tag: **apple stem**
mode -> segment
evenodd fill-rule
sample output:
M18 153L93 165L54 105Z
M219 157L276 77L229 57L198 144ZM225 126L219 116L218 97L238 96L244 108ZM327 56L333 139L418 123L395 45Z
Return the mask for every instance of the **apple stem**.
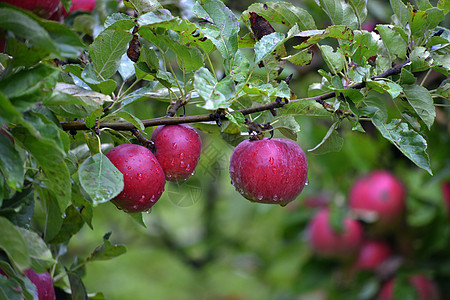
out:
M155 149L154 142L150 140L145 138L139 131L137 128L133 128L135 129L131 129L131 133L135 136L141 145L147 148L153 152L154 152Z

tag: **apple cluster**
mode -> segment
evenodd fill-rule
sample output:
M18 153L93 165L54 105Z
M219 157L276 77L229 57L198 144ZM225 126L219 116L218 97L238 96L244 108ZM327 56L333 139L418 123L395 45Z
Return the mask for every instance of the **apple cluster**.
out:
M349 214L343 217L341 226L332 226L331 217L332 213L324 201L320 201L319 205L310 205L316 203L316 199L306 202L308 206L320 207L319 211L313 216L307 228L308 242L313 253L319 257L336 260L346 265L356 272L373 272L377 274L385 272L385 267L398 256L391 240L386 238L393 236L395 230L401 228L405 214L405 203L406 191L402 183L388 171L377 170L357 180L353 185L349 194ZM422 300L436 300L441 299L436 284L423 274L415 274L408 277L408 282L413 286L418 298ZM387 279L382 277L381 284L376 300L394 300L394 284L397 280L392 274L388 274Z
M202 143L199 135L194 128L188 125L183 124L181 125L170 125L158 126L154 131L151 138L154 146L154 153L146 147L134 144L123 144L115 147L106 154L108 158L123 175L124 181L124 187L121 193L111 200L118 208L130 213L141 212L148 211L159 199L164 191L166 181L177 182L187 180L194 172L200 157Z

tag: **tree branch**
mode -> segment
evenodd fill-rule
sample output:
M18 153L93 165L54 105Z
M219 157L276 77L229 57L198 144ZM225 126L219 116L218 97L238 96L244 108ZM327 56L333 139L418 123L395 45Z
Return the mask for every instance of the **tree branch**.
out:
M168 115L167 116L151 119L144 120L142 121L145 127L149 127L163 125L168 125L214 121L218 119L217 114L206 114L190 116L177 117ZM244 115L248 115L253 113L276 109L284 106L287 102L277 101L257 106L234 111L229 113L240 112ZM110 123L100 123L97 128L109 128L114 130L127 131L132 131L135 127L132 123L128 122ZM404 66L410 62L409 59L404 62L386 71L379 75L371 77L372 80L389 77L390 76L399 74L403 66ZM61 124L62 128L67 131L72 130L89 130L84 121L63 122ZM308 98L307 99L313 99L320 104L326 109L329 110L333 108L330 104L326 103L325 100L336 97L336 92L330 92L319 96ZM346 87L349 89L360 89L366 87L366 82L362 82ZM177 109L182 106L177 101L172 108ZM225 114L220 114L220 119L225 120L226 118ZM297 99L295 100L291 100L291 102L305 100L305 99Z

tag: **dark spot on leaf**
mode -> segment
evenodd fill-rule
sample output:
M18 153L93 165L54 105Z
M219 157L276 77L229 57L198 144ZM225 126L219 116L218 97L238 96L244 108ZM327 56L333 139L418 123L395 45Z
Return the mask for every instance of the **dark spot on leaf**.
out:
M207 40L207 37L203 37L199 39L199 40L203 42Z
M263 36L268 35L274 32L275 32L275 30L267 20L261 16L254 12L250 12L250 22L251 28L254 34L259 41Z
M268 9L268 5L265 3L264 2L263 7L266 11Z

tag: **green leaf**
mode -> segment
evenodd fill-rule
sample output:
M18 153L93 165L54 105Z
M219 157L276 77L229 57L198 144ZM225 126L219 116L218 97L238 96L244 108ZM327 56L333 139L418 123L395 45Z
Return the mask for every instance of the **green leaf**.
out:
M198 69L203 66L203 57L202 53L198 49L191 47L186 46L174 41L169 39L165 39L166 45L176 54L179 66L187 72L190 72Z
M427 143L425 139L419 134L409 128L408 124L404 123L399 119L394 119L389 123L384 123L376 117L372 118L372 122L382 135L385 138L395 146L408 158L419 167L425 170L432 175L428 154L426 153Z
M69 172L64 160L66 155L61 135L66 133L62 131L51 122L37 115L26 115L26 122L32 126L37 131L34 133L23 127L15 127L12 131L15 139L19 141L22 146L36 159L47 179L46 186L50 188L57 198L61 208L65 208L70 201L71 191L71 182Z
M284 41L284 37L285 37L283 33L275 32L268 35L263 36L255 45L254 50L255 48L255 56L254 63L257 64L262 60L263 60L269 56L278 46L282 45Z
M5 96L9 98L12 104L19 110L23 111L36 102L42 100L45 89L51 89L56 81L59 70L48 65L42 64L30 69L24 69L0 81L0 89Z
M243 12L241 18L248 24L250 15L249 12L254 12L261 16L267 20L271 23L277 23L289 26L290 27L297 25L300 30L310 30L316 28L315 22L312 16L308 12L308 11L293 4L288 2L280 1L279 2L255 3L249 6L247 10ZM252 27L248 25L249 28Z
M357 18L359 25L361 25L366 18L367 16L367 0L348 0L349 4L352 8Z
M417 80L413 73L406 69L407 68L402 68L400 76L400 84L414 84L416 81Z
M230 75L234 81L238 82L242 82L246 80L250 70L250 63L246 57L244 56L240 50L237 51L230 69Z
M24 239L26 243L28 248L31 261L31 266L36 272L41 273L46 271L53 266L56 262L53 258L50 250L40 236L36 233L29 230L23 229L25 228L16 227Z
M438 88L436 91L440 96L448 100L450 100L450 81L446 81L448 82L443 82Z
M232 113L226 113L226 115L225 115L229 121L239 127L244 125L245 123L245 116L240 112L236 112Z
M390 94L393 99L399 96L403 90L401 86L393 82L382 80L375 80L377 81L372 80L368 80L367 82L367 86L381 93L383 92L387 92Z
M406 57L406 53L408 48L408 40L407 36L403 35L403 30L399 26L387 25L380 25L375 26L381 37L383 42L391 57L391 61L394 61L396 57L400 58L402 59Z
M444 18L444 14L442 10L438 8L431 8L424 11L411 9L411 16L410 23L411 33L415 36L419 38L423 38L426 32L430 30L435 28Z
M2 230L2 234L0 234L0 247L7 255L10 260L20 271L24 271L31 267L31 260L30 260L28 247L24 238L19 231L10 221L3 217L0 217L0 227Z
M330 113L323 108L323 106L318 103L313 99L309 99L305 100L299 100L291 102L283 106L280 110L280 115L301 115L319 117L329 117Z
M122 13L114 13L106 18L104 25L105 29L114 30L122 30L126 31L129 30L135 26L135 23L133 18L132 17Z
M26 39L30 41L34 45L38 46L42 49L47 53L59 54L59 49L46 30L40 26L37 22L25 14L13 9L7 8L0 8L0 28L2 28L13 32L18 37Z
M447 0L439 0L437 4L437 8L438 8L443 10L445 15L450 11L450 2Z
M138 13L140 15L144 14L145 13L154 11L160 8L162 8L161 4L156 0L123 0L124 4L128 7L135 9Z
M363 31L356 31L353 44L351 46L351 53L352 59L356 64L361 65L365 65L367 59L373 56L376 56L379 48L378 43L378 39L375 39L371 33Z
M92 64L88 64L81 73L81 77L80 78L89 85L89 87L96 91L106 95L113 93L117 86L117 84L115 80L111 79L104 80L99 77L95 72L94 68Z
M310 49L307 49L300 51L292 55L282 58L283 60L287 60L292 63L297 65L302 66L309 65L311 62L313 58L313 53Z
M27 188L15 193L13 197L4 200L2 206L0 210L0 216L3 216L9 220L17 226L22 227L29 227L30 225L31 217L33 216L35 204L34 198L34 194L31 187L27 187Z
M217 81L208 69L203 67L195 72L194 79L194 87L201 97L205 100L205 104L200 107L210 110L215 110L219 108L228 108L231 104L230 99L233 95L232 91L234 88L234 83L230 77L226 77L220 82Z
M418 115L424 122L430 130L436 116L436 111L434 105L433 99L429 91L425 88L421 86L417 85L404 85L403 88L404 93L408 101L414 109Z
M57 83L52 98L43 102L47 105L60 105L62 110L64 110L59 112L64 116L72 117L86 117L103 105L106 102L112 102L111 96L85 89L77 85L64 83Z
M141 212L137 213L128 213L129 216L136 222L140 225L144 227L145 228L147 228L146 224L144 222L143 217L143 213Z
M136 128L141 130L142 131L146 130L145 129L145 127L141 120L135 116L130 113L126 111L120 111L120 112L116 114L118 116L124 119L133 124Z
M299 124L292 115L286 115L279 118L277 123L274 123L275 127L276 130L277 128L280 132L282 134L286 137L294 141L298 140L297 139L297 134L300 130L300 126Z
M13 279L7 278L4 276L0 275L0 299L13 300L23 300L24 298L22 291L21 293L22 288L18 283L17 281Z
M319 46L319 47L322 53L324 59L327 64L327 65L333 74L338 74L343 69L345 61L345 58L343 54L340 49L341 48L337 48L335 52L333 48L333 47L326 45Z
M331 20L334 25L345 25L350 28L354 29L358 28L358 20L352 8L348 4L343 1L339 0L315 0L316 3L324 10Z
M211 40L210 40L200 31L198 26L185 18L173 17L169 10L159 10L155 12L151 12L141 16L138 20L138 24L140 25L141 29L146 27L153 28L157 27L162 28L169 29L178 33L179 37L179 43L185 45L192 45L200 48L207 53L211 52L215 47Z
M334 122L336 123L333 123L320 143L313 148L308 150L309 152L313 152L315 154L324 154L330 152L338 152L341 150L344 141L342 137L338 134L336 130L338 126L338 122Z
M112 30L105 30L98 35L89 47L89 54L93 62L95 68L101 78L106 79L110 78L118 70L122 56L127 50L127 46L132 38L132 34L128 32Z
M296 37L308 38L307 40L298 45L294 46L294 48L299 49L305 48L317 43L324 39L328 37L344 40L353 41L354 37L354 31L346 26L342 25L333 25L328 27L324 30L309 30L300 32L295 34Z
M397 18L402 26L406 27L410 19L410 11L408 7L401 1L403 0L390 0L391 6Z
M86 14L81 14L76 16L73 22L73 30L93 36L94 34L94 30L97 23L97 22L94 16Z
M40 24L48 33L50 37L56 45L58 47L60 55L65 58L69 58L76 59L81 55L85 48L84 44L77 33L69 27L58 22L48 21L40 19Z
M366 105L366 106L361 108L359 111L360 111L360 115L366 115L370 117L372 117L376 115L377 119L383 122L386 122L387 118L387 114L388 114L386 105L385 104L382 97L383 95L371 89L365 97L363 101Z
M123 179L123 175L110 161L104 154L99 153L86 159L81 165L79 169L79 176L80 184L93 201L94 205L108 201L115 197L122 191L124 186Z
M89 259L90 261L101 260L109 260L123 254L127 251L126 247L122 245L113 245L109 240L109 238L111 234L111 232L106 234L105 234L103 238L103 244L95 249L91 255Z
M0 126L6 125L10 123L16 122L16 121L21 119L21 115L14 107L8 98L1 92L0 93Z
M16 190L21 189L23 184L25 171L24 170L24 163L22 159L12 143L6 135L0 132L0 171L5 178L7 183L9 187Z
M236 17L231 10L224 5L220 0L212 0L201 4L198 2L195 3L192 11L196 16L206 21L198 25L201 32L216 46L217 50L221 53L223 58L227 61L232 59L238 49L238 39L239 23Z
M82 217L77 208L71 205L66 208L65 212L65 216L60 230L56 236L49 241L49 243L54 244L67 243L72 236L79 232L79 230L84 226L84 221Z
M57 199L49 189L43 188L39 186L36 186L36 190L39 196L40 201L43 205L45 212L45 216L44 239L47 241L53 239L59 231L63 222L62 215L62 211L59 204Z
M428 61L430 54L425 47L416 47L411 51L410 56L410 62L411 60L410 71L412 72L416 72L428 70L430 68L430 64Z
M82 281L80 276L76 273L75 272L67 271L67 275L69 280L71 290L72 298L72 299L77 300L89 300L86 289Z

